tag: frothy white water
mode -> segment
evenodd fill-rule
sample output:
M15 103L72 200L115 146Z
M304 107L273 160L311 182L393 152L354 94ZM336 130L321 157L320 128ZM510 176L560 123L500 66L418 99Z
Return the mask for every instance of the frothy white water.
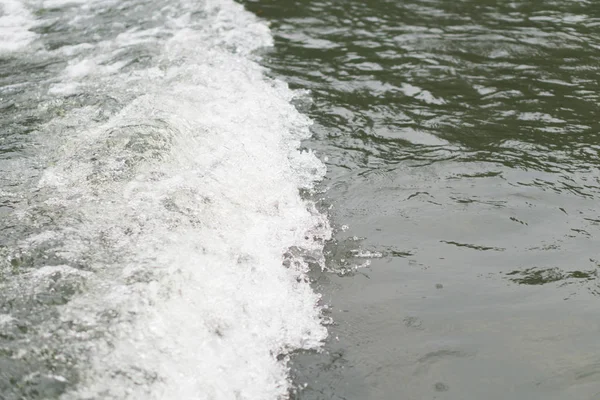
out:
M309 188L324 175L324 166L311 152L299 151L300 140L308 137L310 121L289 103L295 95L284 83L266 78L263 69L251 60L250 52L273 41L265 24L229 0L199 4L173 1L152 5L156 15L166 16L163 25L131 29L111 39L55 50L69 59L62 74L49 88L51 97L104 92L125 105L110 116L102 107L86 106L53 119L44 129L62 134L47 140L46 168L35 190L42 203L21 213L23 223L33 220L40 207L56 215L53 227L23 241L21 250L49 246L61 260L61 265L49 265L31 273L31 282L46 278L76 280L79 293L60 307L60 328L52 328L77 355L82 381L64 399L109 398L152 399L274 399L288 396L289 384L285 362L277 357L295 349L316 348L325 336L316 295L308 284L306 254L320 260L323 241L330 236L327 220L299 195L299 189ZM133 48L148 45L154 56L149 66L137 67ZM86 14L71 23L86 24Z
M23 48L32 42L37 35L29 29L35 26L35 18L19 0L0 0L0 54L6 52L14 51Z

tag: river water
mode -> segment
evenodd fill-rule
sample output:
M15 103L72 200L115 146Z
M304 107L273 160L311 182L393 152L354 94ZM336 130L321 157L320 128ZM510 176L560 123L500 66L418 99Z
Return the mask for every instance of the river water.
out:
M529 400L600 399L600 356L597 271L600 266L600 151L599 130L600 8L592 1L299 0L294 2L267 0L149 0L0 0L0 399L273 399L322 400L525 399Z
M314 0L287 2L260 0L246 2L247 8L271 22L276 44L265 60L271 71L295 87L310 90L313 102L305 111L315 122L310 143L328 166L323 203L337 232L327 251L331 273L315 275L334 323L324 353L298 356L295 371L298 384L307 384L298 399L457 399L600 399L600 357L597 272L600 265L600 122L600 7L593 1L460 0L350 1Z

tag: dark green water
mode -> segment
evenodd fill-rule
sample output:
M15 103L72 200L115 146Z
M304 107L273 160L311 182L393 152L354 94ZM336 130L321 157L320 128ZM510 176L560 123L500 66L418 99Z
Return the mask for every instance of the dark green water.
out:
M291 2L261 0L244 2L248 9L271 22L277 45L263 59L274 75L310 92L314 103L301 106L313 118L315 138L308 143L329 165L324 202L338 231L329 251L330 271L317 276L317 285L331 311L330 339L323 354L299 354L294 363L295 381L308 386L297 395L297 399L464 399L600 399L600 328L597 272L600 265L600 174L599 170L600 6L593 1L441 1L339 1L307 0Z

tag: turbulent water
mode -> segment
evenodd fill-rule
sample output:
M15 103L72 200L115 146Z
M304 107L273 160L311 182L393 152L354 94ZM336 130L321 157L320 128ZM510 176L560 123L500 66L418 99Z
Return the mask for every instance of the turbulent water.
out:
M284 82L267 77L254 50L273 45L268 25L232 1L139 1L1 0L0 13L0 398L5 399L274 399L287 396L290 385L286 362L288 352L317 347L326 335L317 296L307 281L308 264L322 264L322 245L330 235L328 221L299 191L310 191L326 170L312 152L300 149L300 141L309 137L311 121L293 106L307 94L290 90Z

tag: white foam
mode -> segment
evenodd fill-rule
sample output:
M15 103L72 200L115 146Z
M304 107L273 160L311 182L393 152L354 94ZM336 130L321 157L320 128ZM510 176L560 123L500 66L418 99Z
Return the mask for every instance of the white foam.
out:
M0 53L5 52L11 52L22 49L31 43L37 35L29 29L35 26L35 18L19 0L0 0Z
M14 319L11 315L5 314L0 314L0 327L3 325L10 323Z
M64 334L72 335L71 343L92 365L82 367L82 384L63 398L194 399L276 399L287 396L289 385L286 363L276 357L297 348L316 348L326 336L318 306L319 296L312 291L306 276L308 266L299 255L309 252L319 261L324 240L330 236L327 220L299 195L299 188L309 188L324 175L325 168L313 153L299 150L301 140L310 136L308 119L289 104L295 95L284 83L265 78L264 70L249 58L252 50L273 43L267 26L231 0L210 1L201 8L206 21L182 17L169 25L166 32L132 32L75 53L53 90L75 87L83 92L101 89L117 97L133 99L106 122L96 122L94 108L82 109L50 122L48 130L78 132L65 138L37 187L45 197L44 207L68 210L65 224L46 236L62 243L59 255L73 265L86 264L86 290L61 308L65 326L86 326ZM122 47L140 43L138 39L161 50L155 66L146 69L101 71L106 60ZM167 2L191 14L198 8L195 2ZM108 324L102 322L103 315L114 315ZM52 273L51 266L41 272Z
M54 84L49 88L48 93L52 95L65 95L65 96L74 94L78 92L79 88L79 84L75 82L63 82Z
M73 78L80 78L88 75L97 65L94 61L86 59L72 63L66 68L65 73L68 77Z

